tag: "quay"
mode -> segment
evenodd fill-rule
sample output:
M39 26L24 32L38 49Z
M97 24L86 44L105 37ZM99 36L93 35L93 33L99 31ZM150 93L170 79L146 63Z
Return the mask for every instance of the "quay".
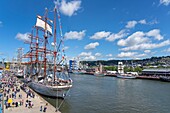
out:
M143 79L154 80L166 82L170 82L170 77L168 76L148 76L144 75L146 76L143 75L141 76L137 76L136 79Z
M4 87L4 105L2 109L2 113L45 113L43 112L50 113L61 113L60 111L56 111L56 108L54 107L40 96L40 95L35 92L28 87L24 87L27 88L24 90L19 86L21 86L24 84L15 77L8 76L6 79L8 80L6 83L7 83ZM28 92L26 92L28 91L32 92L32 95L28 95ZM12 82L16 82L15 83L11 85ZM10 80L14 80L13 81L9 81L10 78ZM26 91L25 93L25 90L28 90ZM45 108L45 112L44 110Z
M136 76L136 79L142 79L155 80L160 80L160 77L156 76Z
M138 77L137 75L135 79L139 79L152 80L157 80L162 81L160 78L160 76L154 76L142 75L138 75ZM113 77L117 77L116 74L106 74L105 76Z
M140 79L153 80L157 80L161 81L160 76L155 76L151 75L153 76L145 75L138 75L138 77L137 75L135 79ZM108 73L107 72L105 76L112 77L117 77L117 74ZM95 74L92 72L87 72L84 74L93 75Z

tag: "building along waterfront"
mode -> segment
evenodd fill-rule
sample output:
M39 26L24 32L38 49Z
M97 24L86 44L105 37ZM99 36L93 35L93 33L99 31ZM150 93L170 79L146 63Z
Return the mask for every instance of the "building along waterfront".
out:
M149 76L170 76L170 69L168 68L148 68L150 69L146 69L142 70L142 75Z

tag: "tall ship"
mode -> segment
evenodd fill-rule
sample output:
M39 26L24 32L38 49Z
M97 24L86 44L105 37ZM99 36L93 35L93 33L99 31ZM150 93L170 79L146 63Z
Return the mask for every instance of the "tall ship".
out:
M45 96L63 98L67 95L69 91L72 86L72 80L69 75L65 52L64 47L64 42L63 44L64 38L62 32L61 22L60 17L59 11L57 7L57 5L55 5L55 7L53 11L53 15L54 19L52 21L48 16L49 12L52 12L47 10L46 8L44 16L42 16L38 15L37 18L36 23L32 30L32 32L29 36L30 40L31 41L27 42L30 46L30 50L23 56L29 60L25 63L29 71L30 72L27 72L26 78L29 82L28 81L28 86L38 93Z
M117 78L129 79L133 79L137 77L131 74L125 74L124 71L124 67L123 62L118 62L118 73L117 76L116 74Z
M25 77L24 76L24 66L22 64L22 58L23 48L18 48L17 52L18 54L17 55L17 59L15 67L13 64L13 70L14 68L15 72L16 77L21 78ZM14 59L13 58L13 63L15 63Z
M96 67L95 70L94 75L97 76L101 77L106 75L106 73L104 73L102 64L100 62L99 67Z

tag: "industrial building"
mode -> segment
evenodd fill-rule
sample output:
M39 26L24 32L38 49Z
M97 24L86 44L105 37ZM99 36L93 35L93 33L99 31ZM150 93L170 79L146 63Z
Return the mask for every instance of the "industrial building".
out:
M170 76L170 68L159 68L161 69L157 68L148 68L150 69L145 69L142 71L142 75L151 76Z

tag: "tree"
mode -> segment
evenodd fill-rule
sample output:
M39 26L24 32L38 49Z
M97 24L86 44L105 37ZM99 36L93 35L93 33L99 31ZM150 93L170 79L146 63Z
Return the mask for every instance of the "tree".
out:
M135 67L134 71L137 72L142 72L143 69L137 66L138 67Z
M115 66L108 66L103 68L105 69L103 70L115 71L117 71L117 67Z

